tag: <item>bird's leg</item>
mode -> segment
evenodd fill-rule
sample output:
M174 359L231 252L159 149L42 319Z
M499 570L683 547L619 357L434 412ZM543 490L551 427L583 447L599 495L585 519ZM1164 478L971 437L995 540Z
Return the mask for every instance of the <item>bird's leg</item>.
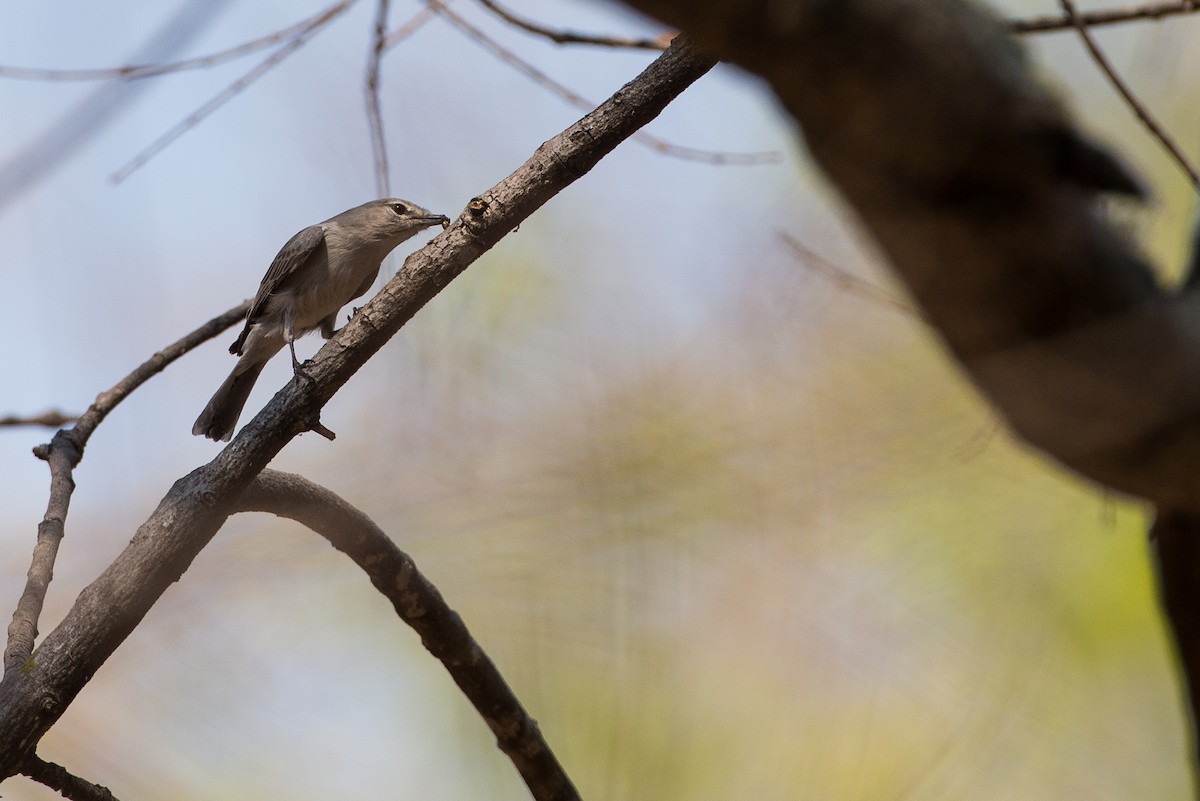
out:
M289 338L288 342L294 373L299 374L303 372L302 367L297 357L294 346L294 340Z
M294 375L310 382L315 380L307 371L299 361L296 355L293 340L289 339L288 343L291 355Z
M285 314L284 323L284 336L289 348L293 367L294 375L312 381L313 379L303 367L297 357L294 345L295 336L290 315Z

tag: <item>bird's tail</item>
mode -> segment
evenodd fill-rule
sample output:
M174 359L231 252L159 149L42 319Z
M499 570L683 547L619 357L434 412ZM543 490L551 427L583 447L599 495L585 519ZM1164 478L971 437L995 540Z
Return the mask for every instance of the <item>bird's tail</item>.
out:
M229 441L233 435L237 421L254 385L265 366L266 361L251 364L243 370L239 363L215 393L193 425L192 431L193 435L203 435L215 441Z

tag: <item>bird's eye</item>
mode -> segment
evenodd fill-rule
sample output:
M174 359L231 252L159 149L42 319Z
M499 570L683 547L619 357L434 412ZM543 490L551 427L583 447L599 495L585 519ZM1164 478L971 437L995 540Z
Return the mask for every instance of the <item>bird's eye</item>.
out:
M393 211L399 215L403 215L408 212L408 208L404 204L398 203L394 203L391 207Z

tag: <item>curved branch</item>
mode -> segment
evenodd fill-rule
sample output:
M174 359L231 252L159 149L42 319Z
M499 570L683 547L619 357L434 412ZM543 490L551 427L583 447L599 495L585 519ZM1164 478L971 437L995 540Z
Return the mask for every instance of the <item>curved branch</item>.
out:
M24 416L20 415L8 415L0 418L0 427L10 427L39 426L53 428L58 428L68 423L73 422L79 419L79 415L70 415L58 410L50 410L41 414Z
M677 39L668 50L614 96L566 130L544 143L524 165L491 189L474 198L453 225L407 259L398 274L331 339L306 366L307 379L293 378L213 461L177 481L118 558L79 597L58 627L45 637L37 652L17 669L7 669L0 685L0 779L13 774L108 656L119 646L170 584L178 579L223 523L233 502L276 454L309 425L332 395L434 295L557 193L581 177L613 149L656 116L684 89L711 69L715 62L697 52L686 40Z
M421 574L412 560L365 514L334 493L298 475L265 469L235 501L233 512L267 512L299 522L329 540L336 549L346 554L366 573L375 587L391 602L399 617L421 636L422 644L438 659L496 736L498 747L511 759L536 801L566 801L579 798L577 792L540 731L486 653L473 638L459 615L448 606L435 586Z
M246 301L213 319L157 353L107 391L101 393L72 428L58 431L50 443L35 448L35 454L47 462L51 473L50 493L45 514L40 524L27 581L7 632L8 638L4 654L5 673L24 664L30 657L38 630L37 625L52 575L59 545L64 535L70 500L74 490L73 469L79 464L90 436L111 411L135 390L175 360L244 318L250 305Z

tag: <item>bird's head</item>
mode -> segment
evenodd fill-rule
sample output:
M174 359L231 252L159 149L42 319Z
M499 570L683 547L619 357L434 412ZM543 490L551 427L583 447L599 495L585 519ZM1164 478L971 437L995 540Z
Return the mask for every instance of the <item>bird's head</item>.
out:
M381 243L387 243L394 247L423 229L436 225L448 226L450 221L445 215L435 214L412 202L396 198L386 198L368 202L340 215L342 224L350 224L361 229L367 237Z

